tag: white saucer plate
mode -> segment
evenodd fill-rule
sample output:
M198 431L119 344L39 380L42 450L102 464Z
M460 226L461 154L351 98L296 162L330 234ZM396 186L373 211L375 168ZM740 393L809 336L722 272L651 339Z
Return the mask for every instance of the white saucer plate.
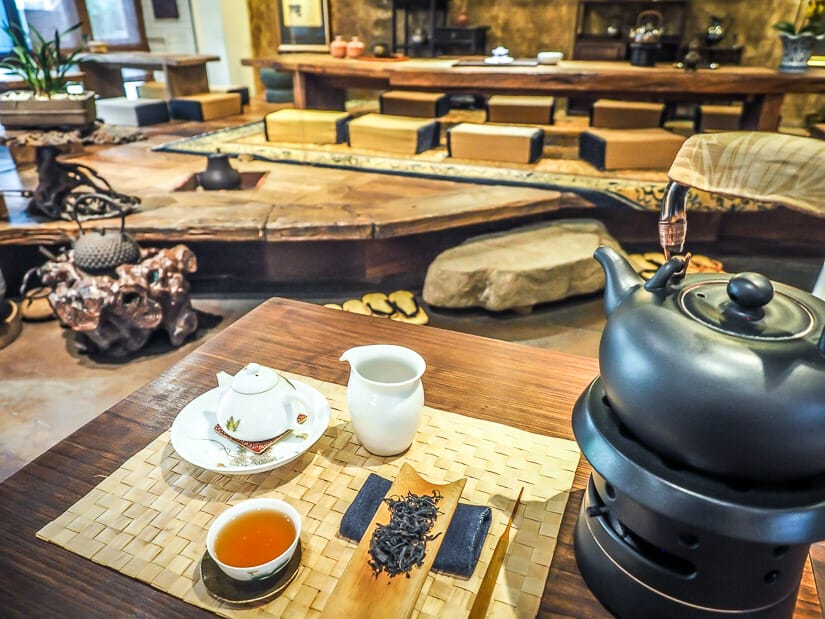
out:
M247 474L268 471L281 466L301 456L324 434L330 422L330 409L326 398L316 389L299 381L291 380L298 392L305 396L313 407L308 413L309 418L301 428L302 434L293 434L276 443L262 454L256 454L218 435L214 429L217 423L217 406L221 389L214 388L198 396L183 408L172 423L170 435L172 446L181 458L194 465L207 470L229 475ZM295 410L296 414L303 411Z

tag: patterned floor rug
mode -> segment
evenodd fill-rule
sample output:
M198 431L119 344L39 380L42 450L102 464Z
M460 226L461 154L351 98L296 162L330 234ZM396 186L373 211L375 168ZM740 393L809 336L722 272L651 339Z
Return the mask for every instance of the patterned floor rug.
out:
M461 160L449 157L445 145L410 156L404 156L373 151L353 149L346 144L324 145L267 142L261 121L177 140L157 146L154 150L191 154L210 154L218 151L236 156L247 156L268 161L338 168L477 183L523 186L573 192L601 207L633 208L640 210L659 211L668 178L664 170L621 170L601 171L577 157L577 140L566 134L551 136L546 140L543 157L533 164L516 164L487 161ZM688 209L694 211L753 211L767 209L771 205L692 190L688 197Z

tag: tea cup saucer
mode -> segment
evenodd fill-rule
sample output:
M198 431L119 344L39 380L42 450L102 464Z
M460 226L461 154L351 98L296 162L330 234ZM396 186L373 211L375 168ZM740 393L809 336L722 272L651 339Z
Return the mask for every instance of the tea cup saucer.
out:
M231 578L222 571L206 551L200 561L200 575L203 583L210 595L223 602L236 605L247 604L258 604L270 601L282 593L298 574L301 562L302 551L300 542L291 559L284 567L273 574L262 579L254 581L239 581Z

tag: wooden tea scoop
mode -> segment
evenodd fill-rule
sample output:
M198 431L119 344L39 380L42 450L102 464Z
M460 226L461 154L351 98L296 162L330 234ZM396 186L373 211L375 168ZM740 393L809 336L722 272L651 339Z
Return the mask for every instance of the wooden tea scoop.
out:
M509 544L509 533L523 493L523 486L517 498L505 529L497 543L470 611L468 619L481 619L485 617L495 588L498 576L504 561Z

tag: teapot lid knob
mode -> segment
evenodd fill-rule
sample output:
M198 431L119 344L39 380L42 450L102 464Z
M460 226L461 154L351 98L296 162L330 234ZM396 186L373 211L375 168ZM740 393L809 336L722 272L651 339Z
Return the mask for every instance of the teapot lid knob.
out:
M272 369L256 363L249 363L236 374L232 382L232 389L238 393L250 395L259 393L270 390L276 386L279 380L279 375Z
M774 293L774 287L770 280L762 274L751 272L743 272L731 278L728 283L727 288L727 293L731 301L742 307L752 309L761 308L772 300Z
M762 274L751 272L743 272L731 278L727 285L726 291L731 302L725 309L725 314L729 317L733 317L750 321L763 319L765 312L763 307L771 301L774 295L774 287L770 280Z

